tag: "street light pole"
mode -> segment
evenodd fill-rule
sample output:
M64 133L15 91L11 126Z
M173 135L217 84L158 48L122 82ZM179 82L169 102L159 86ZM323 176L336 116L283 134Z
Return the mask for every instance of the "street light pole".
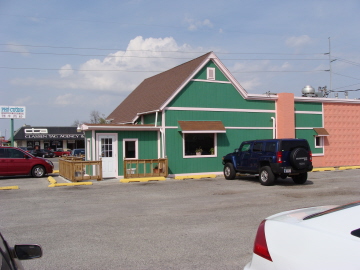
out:
M11 138L10 136L11 142L11 146L14 147L14 120L15 119L11 118Z

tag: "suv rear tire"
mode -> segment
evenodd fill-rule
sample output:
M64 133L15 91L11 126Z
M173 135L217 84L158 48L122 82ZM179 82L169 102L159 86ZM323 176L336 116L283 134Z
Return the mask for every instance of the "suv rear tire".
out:
M259 175L259 180L261 184L262 185L266 186L270 186L274 184L276 178L274 174L269 166L264 166L260 168Z
M301 170L306 169L309 165L310 160L309 159L309 154L307 150L303 148L296 148L290 152L290 162L295 169Z
M308 175L306 171L305 173L301 173L298 175L293 175L292 178L294 182L294 183L299 184L304 184L307 180Z
M231 180L235 179L236 173L236 172L232 163L226 163L224 167L224 168L223 172L225 177L227 180Z

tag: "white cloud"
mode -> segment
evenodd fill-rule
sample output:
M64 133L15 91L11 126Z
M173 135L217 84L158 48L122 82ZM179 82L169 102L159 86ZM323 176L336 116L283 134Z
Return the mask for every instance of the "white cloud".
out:
M270 60L262 60L260 61L254 61L238 62L233 65L230 69L232 73L237 79L244 88L246 90L249 92L253 92L255 90L260 91L260 93L265 93L269 86L265 84L267 80L278 75L282 71L288 71L292 69L292 65L287 62L281 63L275 63ZM260 89L264 87L264 90Z
M312 43L312 39L307 35L301 35L303 36L294 37L296 36L291 37L286 40L286 44L287 46L296 48L303 47Z
M21 55L26 56L30 55L29 54L29 53L28 49L24 46L20 45L15 42L10 43L12 44L7 44L7 49L13 52L21 53Z
M29 96L27 97L22 97L15 100L14 103L15 104L19 106L21 106L26 105L30 103L32 99L33 98Z
M213 25L209 19L206 19L202 21L193 19L186 16L184 20L187 25L188 23L188 30L193 31L197 30L197 29L205 27L212 28L213 26Z
M57 97L56 98L54 102L55 105L66 106L66 105L77 104L81 101L81 98L78 96L72 95L74 94L67 94L61 95Z
M72 75L74 72L74 71L71 66L70 64L68 64L64 65L64 66L60 68L59 73L61 78L67 77Z
M128 93L133 90L140 82L146 78L157 74L199 56L200 48L192 49L188 44L178 45L173 37L159 38L145 38L139 36L129 41L126 51L118 51L110 54L102 59L91 59L81 64L78 68L74 68L71 64L67 64L61 67L58 72L59 78L18 78L11 80L11 84L25 86L34 86L53 89L104 91L120 93ZM64 97L58 97L57 102L64 105ZM186 52L197 52L194 54L176 53L179 51Z
M260 78L250 78L252 79L245 80L241 82L241 85L245 90L250 91L255 88L261 85L262 85Z

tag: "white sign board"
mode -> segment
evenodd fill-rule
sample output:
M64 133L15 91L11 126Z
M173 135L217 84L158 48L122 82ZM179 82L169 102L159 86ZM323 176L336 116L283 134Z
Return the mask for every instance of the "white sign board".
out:
M6 106L0 105L0 118L17 119L25 119L25 117L26 107L14 106Z

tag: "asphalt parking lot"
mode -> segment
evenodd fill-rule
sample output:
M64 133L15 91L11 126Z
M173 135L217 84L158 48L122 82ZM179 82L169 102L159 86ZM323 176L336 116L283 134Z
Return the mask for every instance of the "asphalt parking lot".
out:
M164 181L140 183L120 183L118 179L95 181L89 186L48 187L49 183L47 178L34 179L26 177L8 178L0 177L0 186L19 185L19 190L0 190L0 229L10 244L21 243L39 243L43 248L43 258L22 263L26 269L223 269L242 269L251 258L254 237L259 223L266 217L275 213L291 209L318 205L341 204L359 200L360 196L359 170L353 169L309 173L309 181L304 185L294 185L290 178L279 180L275 186L265 187L260 185L254 177L245 177L230 181L221 177L213 178L178 180L171 179ZM57 181L62 180L54 174Z

